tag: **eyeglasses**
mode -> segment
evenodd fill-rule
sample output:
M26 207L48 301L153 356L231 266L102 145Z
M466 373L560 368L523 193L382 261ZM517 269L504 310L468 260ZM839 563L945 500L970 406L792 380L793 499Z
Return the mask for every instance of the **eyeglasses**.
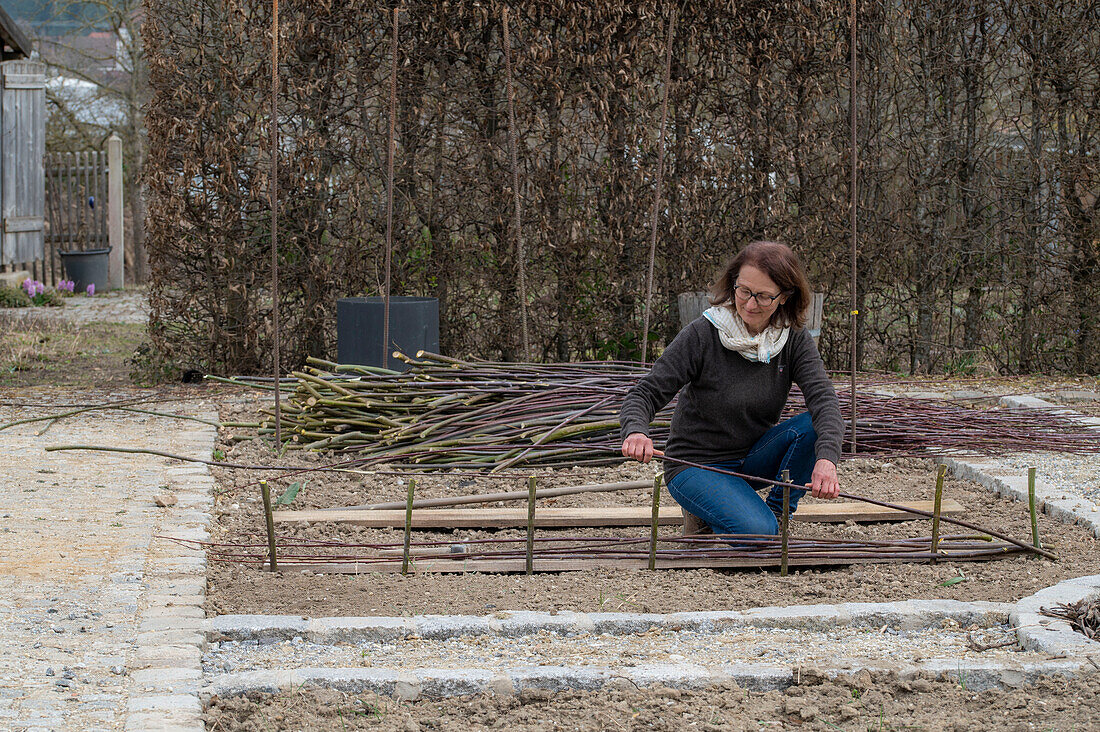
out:
M740 285L736 285L733 292L739 301L746 302L751 298L756 300L758 306L762 308L769 308L773 306L777 300L785 294L782 292L776 295L770 295L762 293L756 293L747 287Z

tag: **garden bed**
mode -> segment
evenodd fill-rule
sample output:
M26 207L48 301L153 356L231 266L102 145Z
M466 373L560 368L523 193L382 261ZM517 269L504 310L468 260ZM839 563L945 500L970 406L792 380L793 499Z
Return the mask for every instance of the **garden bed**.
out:
M760 606L937 598L1010 602L1071 577L1100 573L1097 539L1083 529L1040 515L1039 528L1044 545L1060 555L1057 562L1018 554L993 561L850 565L796 570L784 578L775 570L717 570L617 571L608 569L528 576L519 574L401 575L389 573L337 575L298 570L271 574L255 563L208 562L207 615L234 613L290 614L303 616L449 614L488 614L508 610L602 612L664 612L741 609ZM931 460L902 459L893 461L845 460L841 466L842 491L890 502L932 499L936 468ZM310 473L288 510L342 507L371 502L404 500L408 486L400 476L376 471L369 474ZM261 471L214 469L220 491L251 484L218 496L212 533L214 542L240 541L247 533L262 543L263 513L255 481L275 474ZM967 510L961 518L1025 541L1030 540L1030 519L1025 505L995 496L976 484L948 477L943 494L960 502ZM929 520L893 523L793 524L793 535L869 540L929 535ZM395 529L369 529L334 523L280 524L280 536L354 543L401 543L402 531ZM460 473L418 477L417 498L524 489L524 478L495 479ZM612 468L567 469L540 473L539 488L653 478L655 467L628 463ZM649 490L603 493L547 499L538 506L650 506ZM263 465L276 462L269 446L258 441L232 442L224 430L219 447L228 462ZM485 537L521 537L522 530L414 531L413 540L461 543ZM348 457L290 452L278 462L316 466ZM569 530L571 535L641 536L649 530L642 528ZM244 415L226 410L224 421L240 421ZM675 527L663 527L662 535L679 533ZM280 481L275 490L277 495L288 481ZM554 535L541 529L538 536Z
M634 688L624 679L618 688L598 691L571 691L554 694L532 689L513 696L478 696L402 702L372 694L350 694L330 689L302 689L280 695L262 694L213 700L204 717L210 730L324 729L417 731L487 729L530 730L732 730L785 729L828 730L885 730L916 729L956 731L983 729L1022 730L1040 729L1061 730L1094 728L1100 721L1100 677L1095 674L1077 678L1050 677L1024 688L976 692L968 688L965 675L950 679L899 679L895 674L862 672L849 679L830 680L805 669L801 683L784 691L753 692L731 686L689 691L659 687Z

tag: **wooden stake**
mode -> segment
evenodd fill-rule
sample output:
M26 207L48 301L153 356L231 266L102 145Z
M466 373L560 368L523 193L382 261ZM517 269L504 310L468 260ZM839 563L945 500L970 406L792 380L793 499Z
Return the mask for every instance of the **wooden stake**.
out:
M656 554L658 530L661 486L663 477L663 473L658 473L654 480L653 488L651 530L649 558L648 568L653 571L656 567Z
M266 480L261 480L260 484L265 516L269 549L269 565L272 572L278 571L276 553L273 510L271 500L270 489Z
M536 477L531 475L528 479L528 510L527 533L526 556L526 574L531 575L533 570L534 528L536 493Z
M1041 545L1038 532L1038 528L1036 504L1036 467L1033 466L1028 468L1028 484L1029 508L1031 523L1033 546L1037 549L1041 549Z
M783 485L782 513L780 521L781 537L781 563L780 572L781 576L788 576L788 549L789 527L790 501L790 489L789 485ZM785 484L790 482L789 470L784 469L781 475L781 479Z
M930 551L934 555L938 553L939 536L941 512L943 487L946 470L946 465L940 464L937 468L937 474L935 494L933 512L931 542ZM930 561L934 565L938 560L933 556Z
M404 540L402 564L402 574L404 575L408 573L411 538L412 516L415 487L415 480L410 478L407 497L404 536Z

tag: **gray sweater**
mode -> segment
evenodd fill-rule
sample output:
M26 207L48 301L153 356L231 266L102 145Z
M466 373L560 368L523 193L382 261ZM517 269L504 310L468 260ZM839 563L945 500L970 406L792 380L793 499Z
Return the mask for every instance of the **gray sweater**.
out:
M839 462L844 425L835 391L811 336L803 329L793 329L782 351L768 363L753 362L722 346L717 328L701 316L682 330L648 372L628 394L620 411L621 439L637 431L648 435L652 417L680 391L665 452L668 456L704 464L743 459L759 438L779 421L793 382L800 385L817 435L815 457ZM666 482L685 467L666 462Z

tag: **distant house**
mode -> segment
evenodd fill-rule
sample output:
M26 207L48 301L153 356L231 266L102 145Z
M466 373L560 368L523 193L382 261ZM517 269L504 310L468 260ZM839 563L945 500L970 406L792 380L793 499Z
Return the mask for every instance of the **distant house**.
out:
M44 150L45 132L45 70L42 64L28 60L33 52L30 39L0 6L0 35L3 45L0 67L0 209L0 266L37 268L36 264L43 259L45 198Z

